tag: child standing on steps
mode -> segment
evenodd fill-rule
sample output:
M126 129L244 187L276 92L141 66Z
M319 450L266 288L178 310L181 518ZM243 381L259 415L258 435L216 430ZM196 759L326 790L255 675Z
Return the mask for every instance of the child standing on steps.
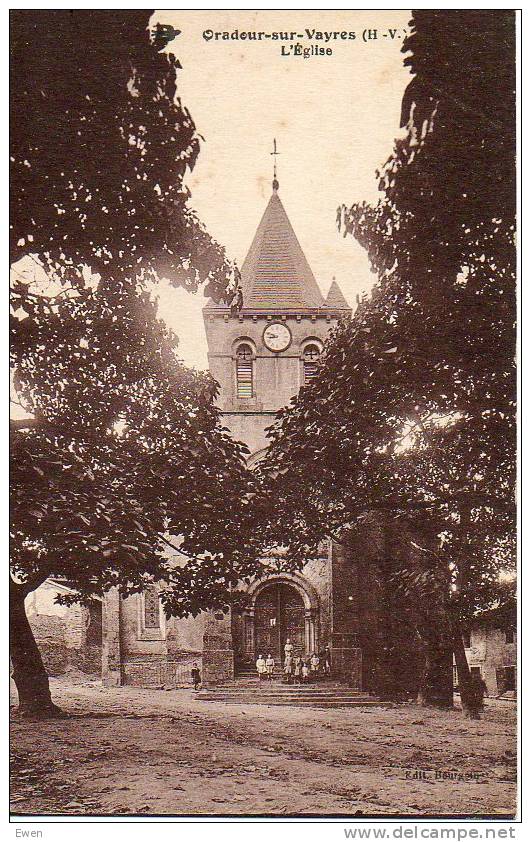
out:
M267 673L269 681L272 681L274 671L275 663L275 662L271 654L268 654L267 657L266 661L266 665Z
M266 662L261 653L256 661L256 667L259 679L261 682L264 678L266 673Z
M314 680L318 678L319 669L320 663L320 659L316 652L313 652L310 660L310 664L312 679Z
M191 677L193 686L196 691L201 688L201 678L200 671L196 662L194 662L191 671Z
M301 671L302 683L308 683L310 670L308 661L304 660L302 662Z
M300 683L301 681L302 660L299 656L295 659L294 670L294 675L295 683Z
M285 683L291 684L292 682L294 667L293 659L290 657L286 657L284 667Z

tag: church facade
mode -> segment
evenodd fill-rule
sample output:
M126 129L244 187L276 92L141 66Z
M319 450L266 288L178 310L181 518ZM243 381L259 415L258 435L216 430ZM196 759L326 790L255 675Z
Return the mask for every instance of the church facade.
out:
M178 686L189 683L190 668L195 661L201 667L205 686L227 681L253 665L258 655L271 653L279 665L286 640L290 639L297 654L305 655L330 649L333 675L361 688L363 682L360 637L361 601L360 564L332 542L324 541L318 558L311 558L300 573L273 573L244 587L244 599L227 615L206 611L197 618L165 619L155 587L141 595L121 599L115 591L106 595L103 607L103 680L108 685ZM317 363L328 334L340 319L351 318L351 310L335 280L325 298L322 294L281 202L277 180L240 273L243 300L237 308L209 301L203 309L210 372L220 385L218 400L224 426L250 449L250 467L265 453L268 445L266 430L273 422L276 412L318 374ZM368 529L359 555L366 561L379 543Z

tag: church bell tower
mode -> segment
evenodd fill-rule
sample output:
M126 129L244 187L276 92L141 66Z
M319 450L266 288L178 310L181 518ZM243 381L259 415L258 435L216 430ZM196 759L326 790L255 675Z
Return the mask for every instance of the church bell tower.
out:
M333 282L325 300L321 292L280 199L276 167L276 141L274 146L275 164L271 195L241 270L242 307L233 313L227 305L209 301L203 310L208 347L210 372L220 385L218 404L223 414L223 423L237 440L244 442L250 449L250 463L260 456L268 446L265 429L272 424L276 412L290 401L317 373L317 361L322 351L328 333L340 318L350 317L352 312L337 283Z
M218 404L222 412L222 422L237 440L244 442L251 452L247 463L251 466L268 450L266 430L274 422L275 414L318 374L318 360L329 332L340 318L351 318L351 310L335 280L324 299L281 201L276 168L276 142L274 148L275 164L271 195L241 269L241 296L234 307L209 301L203 311L208 347L210 372L220 385ZM216 682L220 675L231 675L231 657L237 674L253 668L258 652L270 652L277 663L282 663L284 642L289 638L296 654L306 656L328 645L332 654L333 674L337 677L356 672L357 687L360 683L360 655L352 628L352 608L349 598L354 589L355 568L340 556L330 541L324 541L318 558L309 559L300 573L274 572L242 587L248 597L246 605L232 611L230 624L226 621L224 649L220 647L222 621L217 623L215 645L206 639L203 655L203 668L208 680Z

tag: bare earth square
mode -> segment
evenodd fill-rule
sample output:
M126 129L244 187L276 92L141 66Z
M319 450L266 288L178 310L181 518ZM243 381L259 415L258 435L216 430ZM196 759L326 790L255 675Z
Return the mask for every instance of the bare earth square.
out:
M142 815L310 815L503 816L514 815L516 802L516 705L512 702L489 699L481 721L466 721L459 710L441 711L409 705L325 710L198 701L189 690L162 691L128 687L104 689L98 681L73 684L58 679L52 681L52 696L72 718L39 722L14 720L12 731L12 810L13 814Z

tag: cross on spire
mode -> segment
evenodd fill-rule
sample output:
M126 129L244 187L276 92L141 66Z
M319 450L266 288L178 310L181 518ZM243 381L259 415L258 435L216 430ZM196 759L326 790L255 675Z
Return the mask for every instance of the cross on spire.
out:
M273 145L273 150L270 154L274 157L274 165L273 190L277 192L279 185L277 178L277 157L280 153L277 151L277 147L276 138L274 138Z

